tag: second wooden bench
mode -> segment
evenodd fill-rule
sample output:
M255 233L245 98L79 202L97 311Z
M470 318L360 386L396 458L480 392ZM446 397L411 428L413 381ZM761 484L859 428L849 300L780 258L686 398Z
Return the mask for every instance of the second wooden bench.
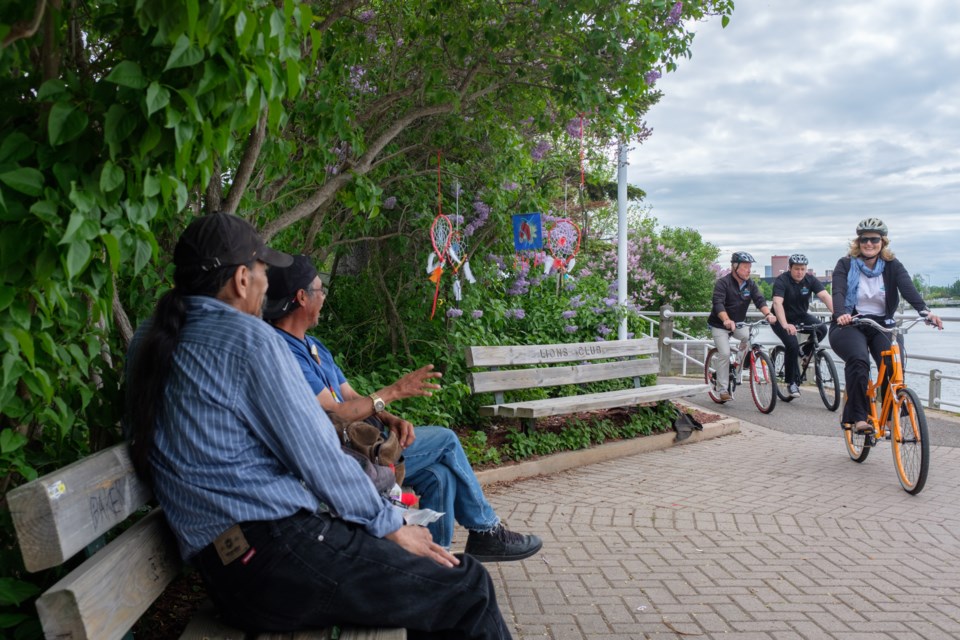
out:
M707 391L707 384L660 384L641 386L641 377L659 372L658 341L652 338L614 341L540 345L479 346L466 348L467 367L485 369L469 374L469 383L473 393L494 393L494 404L481 407L481 415L523 419L526 428L530 428L536 418L609 408L631 406L668 399L695 395ZM583 384L626 378L632 379L632 388L543 399L508 402L503 393L527 389Z

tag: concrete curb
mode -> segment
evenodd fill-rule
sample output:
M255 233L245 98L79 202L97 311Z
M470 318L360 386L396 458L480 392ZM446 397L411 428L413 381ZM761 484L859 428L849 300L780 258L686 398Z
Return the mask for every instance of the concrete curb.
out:
M607 443L585 450L563 452L520 463L476 472L476 476L482 485L511 481L543 475L548 475L574 468L637 454L666 449L675 446L681 446L740 432L741 422L738 418L727 417L718 421L705 424L703 431L695 431L685 440L679 443L675 441L675 432L671 431L654 435Z

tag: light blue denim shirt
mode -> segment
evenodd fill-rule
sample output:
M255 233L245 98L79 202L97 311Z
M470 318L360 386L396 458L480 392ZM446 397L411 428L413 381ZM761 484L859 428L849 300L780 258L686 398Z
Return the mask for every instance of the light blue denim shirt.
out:
M379 495L358 464L342 452L336 433L303 376L285 341L266 323L211 297L186 297L187 317L166 384L163 407L155 432L155 445L150 456L155 494L179 542L182 556L187 560L237 522L280 519L303 509L317 511L323 502L336 516L364 527L371 535L382 537L402 526L402 513ZM130 347L128 363L134 359L147 324L139 329ZM135 400L137 389L127 389Z

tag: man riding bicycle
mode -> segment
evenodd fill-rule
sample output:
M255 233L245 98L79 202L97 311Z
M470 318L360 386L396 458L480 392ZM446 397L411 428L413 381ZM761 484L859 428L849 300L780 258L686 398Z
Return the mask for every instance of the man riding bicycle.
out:
M800 372L798 363L799 345L796 324L814 325L820 322L818 318L808 312L811 294L816 295L827 307L832 315L833 309L832 298L818 278L807 273L808 260L804 254L793 254L788 258L789 270L779 275L773 283L773 310L779 322L771 328L785 346L784 369L788 395L795 398L800 396L799 386ZM821 325L816 330L818 340L823 340L827 332L827 325Z
M777 320L776 316L771 312L764 297L754 281L750 279L751 265L756 261L750 253L738 250L731 255L731 272L719 278L714 286L712 309L707 321L719 354L716 370L717 392L722 403L731 400L732 396L727 386L729 378L730 354L729 334L743 341L749 339L749 329L745 327L738 328L736 324L744 321L751 301L763 313L770 324L774 324Z

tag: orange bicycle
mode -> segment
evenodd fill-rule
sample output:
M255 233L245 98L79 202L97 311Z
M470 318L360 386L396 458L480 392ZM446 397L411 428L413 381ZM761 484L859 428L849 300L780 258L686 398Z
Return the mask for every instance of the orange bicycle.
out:
M868 382L867 395L869 410L867 420L874 432L856 433L848 423L842 426L845 443L850 458L859 463L863 462L879 439L891 440L894 463L899 480L904 490L911 494L918 494L923 488L928 474L930 458L928 428L924 410L916 393L905 384L901 349L896 336L903 334L925 318L919 318L902 327L894 326L889 329L870 319L854 317L853 324L869 324L890 337L890 348L883 351L876 378ZM889 370L889 382L880 399L882 383Z

